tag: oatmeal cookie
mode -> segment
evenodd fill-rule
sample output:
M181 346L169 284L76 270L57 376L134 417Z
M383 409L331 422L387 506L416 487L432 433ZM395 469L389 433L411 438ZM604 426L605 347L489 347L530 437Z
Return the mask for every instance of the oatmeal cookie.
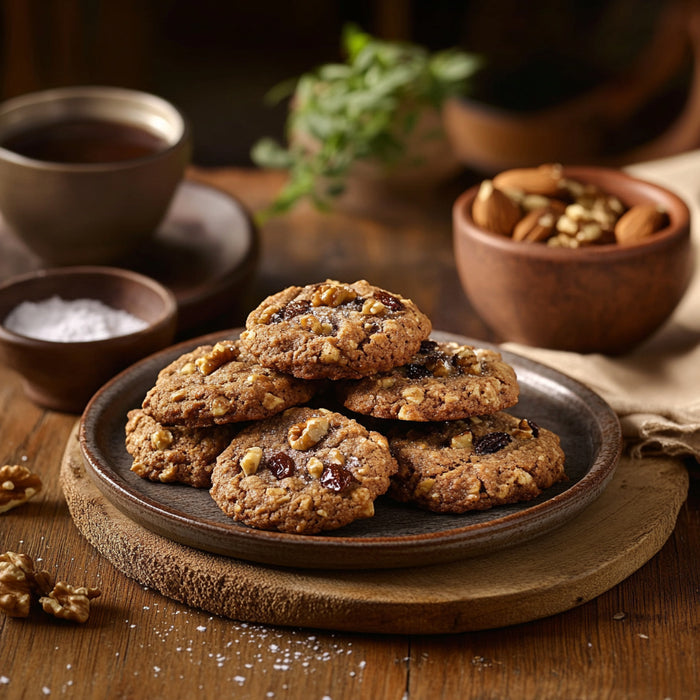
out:
M431 421L454 420L476 415L491 414L514 405L518 400L519 388L514 370L497 351L452 343L427 340L422 342L418 353L412 357L409 363L386 372L359 380L340 383L337 394L345 407L358 413L379 418L412 421Z
M146 413L164 425L185 425L189 427L199 427L260 419L272 416L291 406L304 403L312 397L317 384L304 381L262 366L242 352L238 341L222 341L213 346L204 345L184 354L160 371L156 383L148 392L142 404Z
M251 424L239 433L218 459L212 475L211 495L220 508L230 517L254 528L300 534L312 534L341 527L361 518L371 517L374 513L374 499L387 491L390 477L398 467L390 452L385 437L338 413L305 407L289 409L278 416Z
M435 424L421 423L409 425L393 422L388 436L391 449L399 464L399 470L393 478L388 494L398 501L413 503L421 508L436 512L458 513L534 499L545 489L566 478L564 467L565 458L558 436L527 419L521 419L504 412L491 415Z
M327 280L326 282L299 287L290 287L266 299L249 314L241 340L242 346L262 364L304 379L356 379L406 363L430 334L431 322L412 301L374 286L363 280L348 284Z
M211 475L217 456L227 447L238 428L233 425L213 426L205 428L189 428L181 426L163 426L138 408L127 413L126 436L126 449L133 459L131 470L142 478L157 482L168 483L183 483L198 488L209 488L211 484Z

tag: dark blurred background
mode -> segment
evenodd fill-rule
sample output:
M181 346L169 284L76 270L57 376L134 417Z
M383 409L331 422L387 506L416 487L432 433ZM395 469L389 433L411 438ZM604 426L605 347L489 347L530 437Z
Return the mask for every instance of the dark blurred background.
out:
M183 109L193 125L195 164L205 166L250 164L249 149L258 137L269 135L282 138L286 107L266 105L264 95L273 85L323 63L339 59L339 38L343 24L351 20L376 35L388 39L408 39L435 50L456 45L485 55L488 67L474 83L474 97L508 109L527 111L570 98L623 71L651 40L659 15L669 0L518 0L474 0L462 2L436 0L239 0L1 0L2 54L2 99L38 89L71 84L109 84L148 90L171 100ZM661 129L683 107L692 66L690 55L641 122L651 130Z

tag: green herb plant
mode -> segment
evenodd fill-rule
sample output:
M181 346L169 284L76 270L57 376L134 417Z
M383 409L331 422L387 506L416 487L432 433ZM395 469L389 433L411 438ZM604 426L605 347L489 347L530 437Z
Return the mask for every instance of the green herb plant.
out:
M466 94L469 77L479 68L479 58L456 48L432 53L413 43L378 40L351 24L343 30L342 45L345 63L324 64L313 72L274 88L268 97L275 102L291 97L291 106L285 127L289 144L286 148L271 138L262 139L254 145L250 156L258 166L287 170L289 176L284 186L268 209L257 216L261 220L285 212L306 197L319 209L329 209L333 199L344 192L350 167L358 160L370 160L392 167L405 156L405 142L414 130L422 111L427 108L439 110L447 97Z

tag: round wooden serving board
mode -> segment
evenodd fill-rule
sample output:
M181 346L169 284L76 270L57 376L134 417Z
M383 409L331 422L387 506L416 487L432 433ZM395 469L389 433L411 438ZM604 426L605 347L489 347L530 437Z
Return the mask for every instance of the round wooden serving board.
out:
M451 563L413 568L353 571L293 569L254 564L180 545L143 527L128 518L102 495L85 469L75 426L61 464L61 483L74 522L86 539L123 574L171 598L211 613L241 621L370 633L430 634L463 632L514 625L559 613L590 600L624 580L657 553L674 529L677 514L687 495L688 476L682 462L668 458L636 460L622 457L614 476L600 497L582 512L557 529L519 545Z

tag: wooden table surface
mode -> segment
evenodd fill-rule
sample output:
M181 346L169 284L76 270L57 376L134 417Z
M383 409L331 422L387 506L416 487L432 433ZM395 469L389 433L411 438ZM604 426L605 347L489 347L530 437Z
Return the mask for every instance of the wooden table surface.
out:
M56 578L100 588L103 595L94 602L89 620L82 626L59 622L37 610L24 620L0 616L0 698L77 697L81 698L218 697L323 700L375 699L394 700L626 698L637 700L680 700L700 697L698 618L700 590L700 522L697 467L691 464L691 487L674 532L659 554L617 587L567 613L510 628L445 636L382 636L268 627L218 618L167 599L121 575L84 540L72 522L58 480L59 464L76 416L41 410L27 401L16 376L0 366L0 463L26 464L42 476L46 490L28 504L0 515L0 550L27 552ZM435 328L496 341L475 317L460 288L451 253L450 204L461 182L438 193L384 204L371 210L356 209L322 215L305 208L262 226L260 265L246 305L293 283L304 284L329 277L349 281L362 277L414 299L433 320ZM240 170L192 171L191 176L232 192L253 210L268 202L280 182L277 176ZM0 261L0 279L13 273Z

